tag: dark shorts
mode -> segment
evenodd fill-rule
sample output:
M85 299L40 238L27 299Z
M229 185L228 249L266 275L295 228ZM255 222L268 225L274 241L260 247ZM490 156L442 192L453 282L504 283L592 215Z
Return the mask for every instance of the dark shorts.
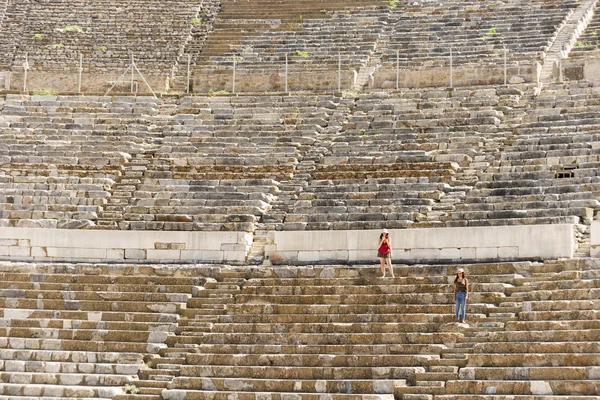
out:
M391 253L383 253L378 251L377 257L380 258L391 258Z

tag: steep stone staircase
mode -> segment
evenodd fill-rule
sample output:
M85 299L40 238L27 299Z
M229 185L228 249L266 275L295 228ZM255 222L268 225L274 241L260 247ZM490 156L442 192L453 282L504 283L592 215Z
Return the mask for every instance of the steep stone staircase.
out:
M471 293L466 325L454 322L451 282L458 265L396 265L396 279L378 279L376 266L236 267L221 266L61 265L0 264L1 324L4 339L0 340L1 373L0 398L41 398L62 397L160 400L165 399L285 398L384 399L432 400L439 399L503 399L510 395L521 400L590 400L598 396L596 365L597 310L594 305L600 274L597 263L591 259L461 265L471 282Z

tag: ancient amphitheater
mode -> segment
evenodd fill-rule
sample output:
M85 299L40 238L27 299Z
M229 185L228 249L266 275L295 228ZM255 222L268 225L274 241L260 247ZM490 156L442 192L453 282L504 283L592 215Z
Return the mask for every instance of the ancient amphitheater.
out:
M127 0L0 0L0 399L229 400L600 400L600 91L600 3L596 0ZM464 268L472 285L466 325L454 322L452 282L458 268ZM383 227L392 233L396 278L380 278L376 255L377 237Z

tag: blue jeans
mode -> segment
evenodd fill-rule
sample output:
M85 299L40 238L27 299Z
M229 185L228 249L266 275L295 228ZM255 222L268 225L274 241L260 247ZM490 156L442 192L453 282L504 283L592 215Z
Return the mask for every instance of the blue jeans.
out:
M455 298L456 302L456 319L459 319L459 314L462 313L462 319L464 319L466 315L466 292L456 292Z

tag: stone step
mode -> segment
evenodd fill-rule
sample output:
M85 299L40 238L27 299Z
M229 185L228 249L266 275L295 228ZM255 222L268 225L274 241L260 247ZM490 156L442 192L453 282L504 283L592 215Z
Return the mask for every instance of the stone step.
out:
M358 299L355 301L357 304L340 304L336 302L332 304L272 304L240 303L236 298L236 304L227 304L228 314L254 314L269 315L292 314L305 314L309 315L320 314L396 314L400 315L405 314L432 314L437 315L441 314L454 315L454 305L446 295L446 303L437 304L433 303L419 304L358 304ZM469 308L469 313L486 314L493 307L488 303L470 303Z
M446 384L447 393L462 394L503 394L522 395L536 393L541 394L564 395L572 395L572 391L573 385L577 385L577 392L581 395L597 395L600 385L600 381L596 380L565 380L524 381L516 380L477 380L463 381L465 380L448 381Z
M410 355L406 354L392 355L324 355L302 354L238 354L233 358L227 354L205 354L189 354L186 359L188 365L231 365L231 364L243 366L265 365L265 363L272 366L335 367L351 366L354 367L363 367L410 366L416 366L427 365L428 360L439 359L439 355Z
M258 400L267 396L273 398L274 394L278 398L285 398L292 397L304 400L317 400L322 398L323 393L291 393L249 392L242 393L238 392L226 391L220 392L214 391L181 390L175 389L170 389L162 392L162 397L166 400L182 400L180 399L192 400L196 399L200 400L204 399L219 400L224 400L229 399L234 395L240 400ZM329 394L328 397L332 400L394 400L393 394Z
M73 397L81 399L88 398L103 398L110 399L114 396L122 393L122 386L115 387L100 385L102 386L83 386L61 385L46 384L24 383L7 383L4 381L0 386L0 397L3 397L12 399L16 397L20 399L27 398L44 399L53 397L58 398Z
M440 395L436 396L436 399L445 400L458 400L456 399L465 400L592 400L597 396L575 395L552 395L546 394L542 395L536 394L537 395L523 394L525 395L515 394L498 395L492 394L448 394L444 395Z
M132 365L142 364L142 355L138 353L125 353L102 351L98 352L86 351L69 351L57 350L35 349L6 349L0 349L0 359L5 360L46 362L85 363L113 364Z
M0 309L0 316L6 320L22 319L41 320L50 320L54 318L63 320L100 322L118 322L131 321L131 323L137 323L162 324L167 325L178 321L178 316L173 313L159 313L150 311L144 312L94 311L60 310L12 309ZM67 324L70 322L62 322Z
M361 345L357 344L353 345L296 345L292 344L286 345L278 344L274 345L270 344L228 344L206 344L204 343L197 346L197 352L209 354L213 353L220 354L326 354L333 355L340 354L373 355L378 354L382 355L387 354L417 354L426 355L428 354L439 355L442 349L447 347L443 344L399 344Z
M57 339L25 338L20 338L0 337L0 349L29 350L33 350L42 348L48 350L79 351L99 352L103 351L107 352L140 353L156 353L162 348L166 347L166 345L159 343L133 342L117 341L91 341L86 339L82 340Z
M112 376L121 375L137 375L140 365L138 364L116 364L98 363L94 364L86 363L67 362L45 361L27 361L4 359L4 366L1 371L8 372L12 372L16 374L23 372L28 373L48 373L67 374L71 373L82 374L108 375L109 380Z
M217 321L222 324L263 324L267 323L272 324L349 324L372 323L412 323L421 324L425 323L444 324L455 322L454 315L446 314L429 314L421 313L387 314L383 313L379 314L325 314L269 314L265 315L257 314L231 314L220 316ZM469 317L472 321L484 320L485 316L480 314L470 314Z
M163 343L169 335L173 335L173 333L162 331L127 331L89 329L67 329L45 328L0 328L0 334L5 337L11 339L25 338L69 340L86 340L94 342L123 342Z
M319 333L323 334L338 333L391 333L414 332L437 332L439 329L439 323L397 322L382 323L376 322L352 323L341 323L336 322L332 323L277 323L277 325L266 323L219 323L212 325L211 333L234 333L238 334L242 333L255 334L302 334ZM480 326L487 327L497 323L488 323L480 322Z
M396 388L395 392L395 396L402 398L406 395L413 395L418 394L433 395L435 396L445 394L447 389L443 386L407 386L405 387L400 387Z
M596 375L595 370L593 366L585 366L581 367L467 367L460 370L460 379L467 380L526 380L539 381L552 380L558 376L562 379L573 380L578 380L595 379ZM457 378L448 380L459 380Z
M328 345L340 343L341 340L349 345L390 344L414 343L417 344L431 344L456 342L459 336L463 336L458 333L416 333L413 332L409 333L388 333L384 334L370 333L333 333L326 335L315 333L308 333L293 335L264 333L260 334L234 333L204 333L191 337L178 337L177 339L180 344L186 343L191 344L196 343L200 340L205 343L267 344L276 343L283 345ZM165 342L169 343L176 338L170 337Z
M122 312L144 312L153 311L159 313L177 313L181 310L186 308L186 304L171 302L128 301L104 301L82 300L38 299L21 298L10 299L0 298L0 308L34 309L39 308L64 311L69 311L108 312L118 310Z
M90 283L61 283L39 282L28 282L2 281L0 284L0 293L4 293L8 290L12 290L15 293L19 293L17 290L38 291L42 294L51 291L57 292L65 296L72 292L84 292L88 291L98 293L112 293L119 294L132 292L135 293L141 293L152 294L156 293L173 294L191 294L193 290L202 287L190 284L186 285L167 285L145 284L104 284L100 283L96 284Z
M16 319L0 319L0 327L19 328L58 329L93 330L138 331L152 331L175 332L177 324L173 323L147 322L119 322L91 321L52 319Z
M273 379L229 378L208 377L204 378L194 377L176 377L172 382L171 387L179 389L190 389L192 390L200 388L204 390L221 391L235 390L241 392L267 392L271 391L278 392L303 393L342 393L365 394L378 394L393 393L396 386L401 386L405 384L405 380L401 379L383 380L376 379L372 380L321 380Z
M430 371L428 372L415 374L414 378L412 378L416 385L423 385L421 382L427 381L444 382L448 380L454 380L458 379L458 372L436 372Z
M315 367L289 366L255 366L212 365L208 369L212 377L229 378L248 378L271 379L296 379L307 380L316 379L323 380L344 378L342 379L351 380L357 379L362 380L381 379L385 380L394 379L407 379L415 373L425 371L425 367L421 366L367 367L350 367L346 366L338 367ZM196 366L188 365L183 365L181 369L181 377L197 377L205 375L202 371L207 370L205 366L200 365Z

